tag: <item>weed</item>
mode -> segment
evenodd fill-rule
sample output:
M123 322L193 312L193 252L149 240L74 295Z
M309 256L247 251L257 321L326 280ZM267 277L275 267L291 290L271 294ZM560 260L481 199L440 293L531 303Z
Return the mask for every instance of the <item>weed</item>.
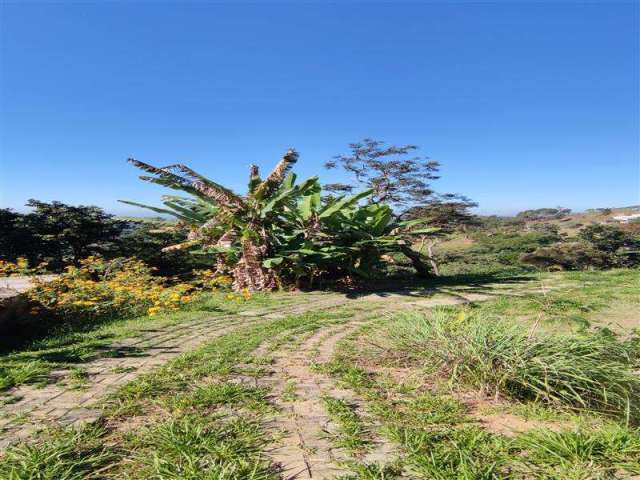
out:
M100 427L91 426L79 431L65 430L33 445L24 444L8 449L0 462L0 478L11 480L87 480L102 477L118 457L117 453L109 449L103 444L102 439L104 432Z
M434 367L453 382L461 380L484 390L491 389L497 394L503 394L521 400L533 400L592 410L633 419L640 411L640 378L633 371L635 357L628 343L617 341L613 336L600 333L578 335L560 335L552 336L528 334L516 325L483 315L455 315L451 310L439 310L424 314L408 314L400 316L388 333L393 336L396 348L415 360Z
M44 362L37 360L22 362L9 362L0 367L0 391L8 389L17 385L28 383L39 383L46 382L50 368Z
M134 468L129 472L132 478L183 479L208 479L233 480L237 479L260 480L277 479L275 472L260 452L268 441L256 422L238 416L227 421L193 415L173 418L142 435L137 441L137 461Z
M297 392L297 384L293 381L288 381L285 386L282 393L281 399L286 402L291 402L295 401L298 397Z
M528 472L539 477L576 479L583 478L616 478L616 474L623 471L633 474L640 474L640 429L633 430L614 425L610 425L597 429L582 429L561 432L543 431L533 431L520 436L515 443L526 453L523 462Z
M176 397L169 397L168 402L171 407L179 410L192 409L201 410L207 408L224 405L243 406L253 409L265 408L269 406L267 399L268 390L263 387L256 387L243 385L235 383L215 383L211 384L198 385L191 391Z
M402 475L402 467L394 464L386 465L374 463L368 464L363 464L355 462L345 462L344 466L348 468L352 473L347 475L338 477L338 480L394 480L402 478L407 478Z
M338 448L342 448L351 453L361 453L371 447L372 442L370 437L371 433L356 410L356 406L344 400L325 395L322 398L322 402L329 416L338 425L338 431L332 435L333 442Z

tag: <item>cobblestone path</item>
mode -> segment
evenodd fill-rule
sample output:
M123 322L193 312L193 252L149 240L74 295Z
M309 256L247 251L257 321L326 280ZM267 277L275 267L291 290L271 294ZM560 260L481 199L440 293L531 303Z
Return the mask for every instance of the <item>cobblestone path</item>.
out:
M318 309L330 309L344 304L350 301L345 296L336 294L311 295L308 302L286 306L285 312L281 306L241 312L234 315L215 316L210 318L143 332L141 335L115 343L110 348L109 356L80 364L88 376L80 388L67 381L72 373L69 369L51 372L56 382L41 388L30 385L23 385L6 392L18 401L0 406L0 449L28 437L45 426L54 423L66 425L95 421L102 413L94 405L112 391L134 379L139 375L161 365L182 353L189 351L204 343L251 322L257 322Z

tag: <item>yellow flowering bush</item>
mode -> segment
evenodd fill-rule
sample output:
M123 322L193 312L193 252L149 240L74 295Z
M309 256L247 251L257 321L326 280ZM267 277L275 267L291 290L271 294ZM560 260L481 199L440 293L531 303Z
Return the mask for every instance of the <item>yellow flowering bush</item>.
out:
M0 260L0 276L12 276L32 275L45 272L46 270L47 262L42 262L34 268L30 267L28 260L24 257L18 257L15 263L10 261Z
M220 289L225 290L229 289L233 283L233 279L227 275L219 275L209 269L203 269L201 270L193 270L194 283L204 290L215 291Z
M225 299L229 301L248 301L252 296L249 290L245 288L239 292L230 292L233 281L233 277L226 275L219 275L209 269L202 270L193 270L194 282L201 289L207 291L230 291L225 295Z
M57 314L64 316L80 315L84 317L100 318L141 314L155 315L159 313L178 309L194 300L199 290L188 283L181 283L171 286L165 286L165 278L153 276L153 270L141 261L134 258L118 259L109 261L93 256L81 261L80 266L70 266L57 278L49 282L36 281L36 285L28 294L31 299Z

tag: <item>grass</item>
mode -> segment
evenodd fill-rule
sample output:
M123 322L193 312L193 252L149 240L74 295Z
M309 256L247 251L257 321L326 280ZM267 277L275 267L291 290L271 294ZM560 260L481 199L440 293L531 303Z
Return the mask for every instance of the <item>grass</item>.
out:
M99 427L88 427L79 432L67 431L52 434L47 441L35 445L29 444L23 444L7 451L4 458L0 459L0 478L12 480L86 480L100 478L110 470L117 455L102 443L101 439L105 432Z
M345 356L319 367L325 372L339 379L367 399L370 411L379 420L383 427L381 431L385 436L400 446L403 454L400 461L403 470L411 472L410 478L439 479L463 479L496 478L508 455L504 441L467 422L463 413L463 407L454 400L440 397L417 390L408 392L396 384L353 365L353 359Z
M317 367L366 400L367 411L382 425L380 432L400 446L400 454L389 466L412 479L606 479L629 478L640 473L640 455L638 449L638 406L640 379L638 375L638 344L631 334L619 337L606 330L588 327L561 329L579 311L590 324L600 322L598 316L614 302L632 303L639 301L633 286L640 276L638 272L618 271L563 274L561 279L585 285L586 292L576 294L576 289L555 290L542 300L539 296L509 297L467 306L443 307L430 312L394 315L362 328L340 344L338 355L331 361ZM499 402L501 410L528 418L527 430L506 437L479 424L471 407L461 401L470 389L493 397L496 391L512 401ZM380 474L367 475L370 465L360 464L352 468L359 473L344 478L388 478ZM522 323L540 302L546 302L542 318ZM399 367L403 368L401 377L385 373Z
M530 325L536 322L542 322L541 326L552 332L562 331L573 332L588 329L592 327L609 327L605 314L608 308L628 306L630 318L632 313L640 311L640 270L615 270L600 272L566 272L552 276L544 275L540 277L542 284L548 283L548 278L554 278L568 286L555 290L551 290L544 295L532 294L521 297L503 297L493 302L479 303L473 306L474 310L482 312L492 316L507 317ZM625 331L619 329L618 333L630 333L634 328L640 328L640 322L628 322Z
M229 405L242 406L251 409L257 410L268 406L267 398L268 392L265 388L232 383L219 382L221 383L198 385L193 390L168 399L168 404L172 410L196 410L200 411L224 405Z
M347 343L336 358L318 368L342 382L367 400L369 410L383 426L381 432L401 447L401 456L390 464L395 472L402 471L412 479L455 479L466 480L489 479L605 479L626 478L640 471L640 456L638 452L639 430L605 420L598 428L567 429L557 432L540 429L510 437L493 433L476 424L467 414L467 407L457 400L441 393L428 393L419 385L409 388L386 377L355 365L359 352ZM398 478L394 477L357 475L344 478ZM369 465L359 467L366 471Z
M337 431L332 435L335 446L353 454L362 453L369 449L372 445L371 434L364 421L358 413L355 405L345 400L324 395L321 400L329 416L337 426Z
M388 465L384 465L377 463L368 464L364 463L350 462L348 466L352 473L338 477L339 480L393 480L405 478L402 473L402 467L394 464Z
M49 374L52 370L78 367L86 362L102 356L118 355L118 352L113 350L112 345L122 339L138 335L144 330L170 328L188 322L230 314L243 310L280 307L301 300L285 294L268 295L264 294L254 295L249 301L237 302L229 302L224 299L224 294L205 294L202 299L193 303L189 310L155 317L141 317L111 320L106 322L84 324L77 322L52 332L44 338L37 339L27 344L17 343L10 338L0 339L0 393L13 387L25 384L45 384L50 381Z
M576 479L592 478L594 468L601 478L611 478L623 471L636 475L640 474L640 429L631 430L615 425L610 425L600 429L578 430L558 432L538 430L521 435L515 442L520 450L526 453L526 463L529 470L535 473L538 477Z
M399 316L388 331L396 354L421 363L455 384L462 382L486 391L520 400L532 400L623 416L630 420L640 419L640 377L634 372L640 353L636 340L619 341L613 336L600 332L577 335L541 335L525 331L517 324L479 314L466 315L464 311L453 309L437 309L425 314L408 314Z
M281 399L286 402L291 402L295 401L298 397L297 390L297 384L293 381L288 381L285 386L281 395Z
M268 441L257 422L245 417L220 418L197 415L189 415L171 419L147 430L135 440L136 453L132 463L124 467L123 475L131 475L135 478L147 478L184 480L199 479L237 479L258 480L277 479L275 471L262 452Z
M635 306L638 272L620 271L558 274L550 276L567 287L546 294L504 298L472 305L439 308L433 312L386 316L367 324L339 343L337 355L327 363L316 366L316 370L330 376L338 386L352 390L358 403L326 395L320 399L334 426L328 438L334 447L349 452L348 471L341 480L440 479L476 480L481 479L557 480L618 479L640 474L640 431L632 423L638 392L638 345L629 331L624 337L592 328L614 302ZM270 423L276 408L272 403L273 392L260 385L259 379L267 374L270 358L253 356L257 346L277 346L281 351L327 326L349 322L354 313L373 308L366 300L352 307L275 319L251 319L234 330L135 379L103 402L104 418L99 424L80 429L54 429L0 454L0 479L105 479L276 480L281 476L266 454L279 435ZM97 344L132 335L146 328L175 325L212 313L205 308L162 318L117 321L40 340L40 347L17 348L4 357L16 362L3 373L15 376L15 382L38 382L46 378L48 370L60 365L81 367L85 358L103 354ZM466 399L470 392L483 392L491 398L497 391L502 398L499 410L529 418L528 430L505 436L482 424ZM381 437L398 446L386 461L373 463L366 456ZM280 399L289 402L299 401L294 383L286 384ZM255 308L277 304L279 296L256 301ZM467 288L472 292L484 290L480 282ZM77 383L85 379L83 368L77 368ZM455 285L455 280L441 279L439 286Z
M30 444L9 448L0 459L0 478L58 480L64 479L97 478L108 472L109 478L148 479L253 479L257 480L278 479L275 468L265 457L263 450L275 440L263 427L266 417L274 411L264 388L240 384L235 381L249 372L260 375L261 369L251 369L254 360L250 354L261 343L293 328L302 334L315 331L325 325L347 321L351 315L348 311L338 310L333 312L307 314L249 324L179 357L126 385L107 400L104 406L104 423L101 428L89 427L79 433L71 428L47 432ZM255 359L257 365L262 364L262 359Z

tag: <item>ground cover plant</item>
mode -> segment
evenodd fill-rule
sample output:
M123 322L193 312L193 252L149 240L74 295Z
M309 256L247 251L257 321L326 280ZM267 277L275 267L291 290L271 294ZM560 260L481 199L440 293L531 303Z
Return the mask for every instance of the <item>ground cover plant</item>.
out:
M265 458L264 449L272 441L258 421L274 410L261 390L233 383L234 376L240 374L260 376L260 369L251 367L252 361L258 368L262 359L251 359L250 353L263 341L293 327L301 335L314 331L327 324L345 322L350 314L346 311L339 314L317 314L290 317L244 328L183 356L121 389L107 404L106 423L102 427L85 429L79 435L72 429L52 432L55 441L12 449L0 459L0 473L10 478L29 478L37 472L40 478L163 478L277 479L276 468ZM129 431L120 424L137 419L141 421L140 428ZM159 414L145 423L149 407ZM89 451L89 445L102 445L98 450ZM91 465L101 466L90 472Z
M618 405L618 416L611 417L611 410L590 413L578 401L578 413L569 414L565 404L553 401L545 406L544 400L518 397L496 402L493 398L495 391L482 384L475 375L484 368L489 376L498 375L502 364L475 355L472 362L465 363L465 351L473 350L474 339L463 332L472 327L468 307L449 307L441 311L397 316L366 327L344 342L332 361L318 365L318 369L331 375L363 396L369 411L382 425L381 432L402 448L395 476L354 478L542 478L546 479L629 478L640 473L640 430L637 426L638 413L628 414L629 396L634 394L637 403L638 368L624 359L622 375L631 380L632 385L616 384L621 379L612 372L580 370L591 358L591 351L561 351L560 355L575 355L572 360L578 367L564 370L571 378L554 388L554 392L574 394L572 384L594 380L601 384L596 389L624 387L626 399ZM477 397L469 395L469 388L499 407L493 419L512 419L513 430L493 430L492 423L475 406ZM444 322L456 332L448 339L456 345L451 350L431 352L439 342L441 332L433 332ZM496 353L512 347L510 342L492 342L484 334L481 348ZM445 366L445 370L433 371L433 361ZM530 330L519 328L513 335L530 334ZM487 329L486 334L501 336L493 330ZM446 364L439 354L450 357ZM522 422L517 420L521 414L528 419ZM514 392L522 395L522 384ZM608 371L610 359L603 359ZM491 311L491 302L487 302L487 310ZM402 374L394 373L400 367Z

